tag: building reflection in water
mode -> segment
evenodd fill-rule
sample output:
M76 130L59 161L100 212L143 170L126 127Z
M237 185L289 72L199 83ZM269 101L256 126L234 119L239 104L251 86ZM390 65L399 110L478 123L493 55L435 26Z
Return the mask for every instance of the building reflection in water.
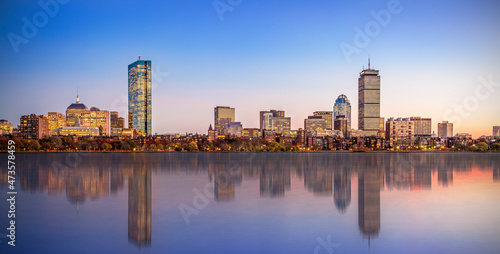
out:
M334 200L335 206L338 211L343 214L347 211L348 206L350 205L351 199L351 173L349 169L342 168L334 173Z
M133 171L129 177L128 208L128 235L129 241L139 246L151 246L151 201L152 196L151 175L151 169L141 165L134 165Z
M496 168L493 168L493 180L496 181L500 181L500 168L497 164Z
M235 199L235 185L232 178L230 174L229 174L225 171L217 171L215 175L214 182L214 199L217 201L231 201Z
M304 184L307 188L309 192L313 192L313 196L330 196L332 193L332 168L327 168L323 166L319 166L317 167L308 167L306 172L304 172Z
M287 170L283 167L275 167L271 168L264 166L261 171L260 178L260 197L269 197L273 198L280 197L285 197L285 189L290 189L290 170Z
M369 239L378 237L380 229L380 190L381 186L380 179L380 171L376 168L368 168L358 173L358 226L363 237Z

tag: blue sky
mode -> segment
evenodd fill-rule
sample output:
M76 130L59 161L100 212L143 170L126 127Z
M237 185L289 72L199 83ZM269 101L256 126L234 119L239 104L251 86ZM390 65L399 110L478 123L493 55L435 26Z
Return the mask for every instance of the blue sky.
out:
M0 3L0 72L1 76L0 117L18 125L21 114L46 114L50 111L65 112L67 106L74 101L78 88L82 103L108 110L118 110L123 117L127 108L127 66L141 56L152 61L154 71L153 108L153 133L205 132L213 119L213 106L224 105L236 107L236 121L241 121L244 127L258 127L259 110L282 109L292 118L292 129L303 127L303 119L317 110L332 110L334 100L341 94L346 94L352 103L353 128L357 128L357 79L370 53L373 67L381 71L381 113L383 117L407 117L412 116L433 117L433 130L441 120L455 121L455 132L468 132L476 136L491 133L492 125L500 125L500 87L481 85L480 76L500 83L500 29L499 2L494 0L472 1L442 1L418 0L385 1L366 0L332 1L318 0L256 1L219 0L231 8L220 16L214 7L214 0L120 1L59 1L58 10L49 13L36 1L5 0ZM347 58L340 47L343 43L356 46L356 27L365 33L370 24L377 24L380 29L371 31L368 42ZM36 34L23 34L24 20L40 25ZM384 27L371 12L391 14L390 20ZM14 46L8 38L14 35L26 38L27 43ZM392 14L389 6L398 6L398 12Z

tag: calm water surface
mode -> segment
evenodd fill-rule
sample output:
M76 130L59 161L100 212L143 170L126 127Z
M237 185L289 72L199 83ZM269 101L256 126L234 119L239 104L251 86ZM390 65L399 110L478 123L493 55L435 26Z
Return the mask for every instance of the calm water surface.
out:
M271 154L145 153L61 154L17 154L16 248L8 246L6 237L8 224L6 154L0 154L0 198L0 253L299 253L500 253L500 154L445 153L441 154L349 153Z

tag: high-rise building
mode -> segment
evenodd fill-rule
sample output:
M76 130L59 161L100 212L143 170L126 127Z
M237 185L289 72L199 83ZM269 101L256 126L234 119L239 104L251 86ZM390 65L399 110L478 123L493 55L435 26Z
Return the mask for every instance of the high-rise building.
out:
M443 121L442 123L438 123L438 137L453 137L453 123L449 123L448 121Z
M432 134L432 122L431 118L411 117L410 116L410 120L414 122L414 125L415 131L414 135L419 136L431 136Z
M493 136L496 137L500 137L500 126L493 126Z
M69 127L74 127L78 118L80 118L82 112L88 111L88 109L84 104L79 102L79 97L77 94L77 98L75 103L73 103L69 106L68 107L66 111L66 125Z
M289 117L285 117L285 111L279 110L272 110L268 111L260 111L260 120L259 118L260 125L260 129L262 134L267 133L271 135L276 135L276 134L284 136L290 136L291 118Z
M376 136L379 130L380 112L380 80L379 71L370 68L370 61L367 69L363 70L360 74L358 81L358 129L363 130L366 136Z
M61 113L55 112L48 112L48 132L49 136L53 135L53 131L57 129L59 127L64 127L66 126L66 122L65 115Z
M139 60L136 61L128 66L128 128L132 129L137 131L138 135L143 136L152 136L152 85L151 62L150 60L141 60L139 56Z
M214 116L215 132L216 130L219 135L228 135L228 131L229 125L231 122L235 122L235 108L233 108L225 106L218 106L214 108Z
M389 142L392 147L396 147L398 146L405 147L414 146L414 122L407 118L399 118L395 119L393 118L389 118L386 123L386 133L385 137Z
M30 115L25 115L21 116L20 121L20 137L24 139L39 139L44 138L49 136L48 127L48 117L44 115L38 115L32 114Z
M261 133L259 129L257 128L244 128L242 131L242 137L251 139L255 138L259 138L261 135Z
M351 128L351 105L347 97L343 94L341 94L336 100L334 104L333 111L333 120L334 122L336 118L343 115L347 122L347 127L349 132Z
M307 134L311 134L312 132L317 131L325 130L326 128L326 121L320 116L309 116L308 118L304 120L304 129Z
M95 107L91 107L90 111L85 111L81 113L80 122L80 126L83 127L95 127L99 128L99 135L102 136L108 136L111 134L110 129L110 116L109 111L101 110L100 109Z
M13 124L7 121L8 120L1 119L0 122L0 129L2 130L3 134L12 134L14 129Z
M333 111L316 111L312 113L314 114L312 115L317 116L321 116L324 120L325 118L326 124L326 130L332 130L333 128Z

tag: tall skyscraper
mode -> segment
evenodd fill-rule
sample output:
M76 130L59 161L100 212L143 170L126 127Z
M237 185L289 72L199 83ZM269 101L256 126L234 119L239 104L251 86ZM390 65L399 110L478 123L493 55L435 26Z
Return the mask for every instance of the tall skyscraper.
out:
M151 60L141 60L139 55L139 60L129 65L128 66L128 128L135 129L140 136L152 136L152 83L151 64Z
M343 116L347 122L347 130L350 131L351 127L351 105L347 97L343 94L341 94L336 100L334 104L333 111L333 121L334 121L339 117Z
M449 123L448 121L443 121L442 123L438 123L438 137L453 137L453 123Z
M325 118L326 124L326 130L332 130L333 125L333 112L331 111L316 111L312 113L314 114L312 115L317 116L321 116L324 120Z
M360 74L358 81L358 129L364 131L366 136L376 136L379 130L380 112L380 80L379 71L371 69L369 59L368 69L363 70Z
M227 135L228 135L228 131L229 125L231 122L235 122L235 108L233 108L225 106L218 106L214 108L214 118L215 130L218 134Z

